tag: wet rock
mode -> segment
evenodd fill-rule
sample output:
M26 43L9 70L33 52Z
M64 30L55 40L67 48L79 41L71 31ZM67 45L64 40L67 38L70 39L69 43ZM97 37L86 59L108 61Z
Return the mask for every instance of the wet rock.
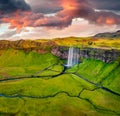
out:
M87 49L82 49L78 50L81 51L79 53L79 57L84 59L85 58L90 58L100 60L106 63L110 63L116 60L120 55L120 51L116 50L107 50L95 48L85 48ZM68 51L69 47L54 47L51 51L51 53L58 57L60 57L62 59L67 59L68 55Z
M62 59L67 59L68 55L68 48L66 47L62 47L56 46L58 47L54 47L51 51L52 54L56 56L61 58Z

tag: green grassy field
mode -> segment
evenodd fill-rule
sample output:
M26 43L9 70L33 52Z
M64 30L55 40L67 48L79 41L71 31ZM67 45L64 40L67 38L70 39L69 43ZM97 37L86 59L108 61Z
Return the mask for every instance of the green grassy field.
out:
M59 59L54 56L53 55L49 53L43 54L39 54L35 52L26 53L23 51L15 50L9 49L11 50L1 50L0 53L0 76L1 78L15 76L13 77L18 76L26 76L33 75L37 73L45 68L46 68L55 64L59 64Z
M109 64L107 64L99 60L90 59L86 59L82 62L84 63L79 64L79 66L75 66L70 69L67 70L67 72L69 72L74 73L74 72L84 77L92 82L100 84L110 88L111 89L115 91L120 93L120 86L119 82L120 78L120 65L117 61Z
M77 37L68 37L64 38L57 38L53 40L57 45L62 46L76 46L81 48L82 47L87 47L96 48L111 49L116 49L120 50L120 37L116 38L112 38L106 37L102 38L98 37L100 38L88 37L83 37L85 38Z
M63 62L58 58L49 53L43 54L39 54L35 52L26 53L22 51L16 50L12 50L2 51L1 49L0 54L0 112L0 116L120 116L120 87L119 83L120 67L118 61L110 64L103 63L102 61L90 59L86 59L80 64L68 69L64 72ZM104 89L103 87L108 88Z

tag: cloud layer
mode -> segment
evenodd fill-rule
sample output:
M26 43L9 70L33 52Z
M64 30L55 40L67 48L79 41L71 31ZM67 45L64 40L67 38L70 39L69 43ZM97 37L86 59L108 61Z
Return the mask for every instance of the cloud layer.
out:
M0 9L1 13L5 13L3 14L8 13L15 12L16 10L27 11L25 10L30 10L31 9L29 5L23 0L0 0Z
M120 0L88 0L93 4L94 8L104 10L109 10L120 11Z
M111 12L101 11L96 11L93 6L89 1L90 0L50 0L54 2L52 2L45 0L46 1L42 3L45 7L41 7L39 8L40 5L37 6L37 3L33 5L34 6L29 5L23 0L1 0L0 3L0 23L10 23L10 28L17 28L17 30L20 30L21 28L28 27L41 27L54 28L58 28L58 29L67 27L71 25L73 19L78 18L82 18L89 21L90 23L94 23L100 25L115 25L115 24L119 25L120 23L120 15L115 14ZM55 13L55 15L53 16L48 16L44 15L47 13ZM28 2L32 4L33 0L31 0ZM50 7L48 8L50 11L47 10L47 7ZM38 3L41 3L40 0ZM35 8L36 5L36 10Z

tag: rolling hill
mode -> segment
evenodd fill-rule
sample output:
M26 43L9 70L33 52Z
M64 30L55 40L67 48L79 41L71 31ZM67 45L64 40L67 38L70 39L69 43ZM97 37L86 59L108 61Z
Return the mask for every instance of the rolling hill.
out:
M98 59L91 57L92 58L86 57L81 58L79 64L73 66L68 68L64 67L67 61L65 58L64 60L59 56L60 52L64 54L64 50L68 50L69 46L73 46L81 48L92 47L87 50L91 50L91 55L94 56L98 53L94 50L96 50L104 57L105 53L104 52L105 47L108 47L110 49L114 47L115 50L120 48L119 37L116 37L119 39L107 39L104 35L105 39L101 38L95 38L91 37L87 38L77 38L73 37L67 38L48 40L29 40L7 41L4 40L0 41L0 116L119 116L120 114L120 63L120 59L115 59L111 62L108 63L104 62L98 58ZM56 47L61 49L54 49L55 54L57 50L58 57L52 54L51 49ZM99 46L102 52L100 52L98 48ZM111 56L113 57L115 56L111 52Z

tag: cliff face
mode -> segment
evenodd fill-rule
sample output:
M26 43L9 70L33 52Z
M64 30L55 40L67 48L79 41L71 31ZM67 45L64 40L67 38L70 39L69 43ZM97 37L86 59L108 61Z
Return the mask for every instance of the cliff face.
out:
M91 48L93 49L88 49L80 50L80 57L83 58L91 58L101 60L106 63L110 63L114 61L120 56L120 52L116 50L107 50L99 49Z
M67 59L68 55L68 53L69 47L61 46L56 45L53 41L41 42L25 40L13 41L9 41L3 40L1 41L0 42L0 47L1 51L3 49L9 49L13 48L11 49L23 50L27 52L29 52L33 50L34 50L39 53L43 54L47 52L51 52L54 55L61 58L62 59ZM85 49L79 49L79 53L78 53L80 58L91 58L101 60L107 63L109 63L115 60L120 56L120 52L116 50L108 50L93 48L87 48Z
M61 58L62 59L67 59L68 55L68 52L69 48L67 47L62 47L56 46L58 47L54 47L51 51L52 54L56 56Z
M84 49L79 49L79 57L82 58L89 58L101 60L106 63L110 63L116 60L120 55L120 51L116 50L106 50L94 48L88 48ZM56 56L61 58L62 59L67 59L68 55L68 52L69 48L67 47L56 47L52 49L51 52L53 54Z

